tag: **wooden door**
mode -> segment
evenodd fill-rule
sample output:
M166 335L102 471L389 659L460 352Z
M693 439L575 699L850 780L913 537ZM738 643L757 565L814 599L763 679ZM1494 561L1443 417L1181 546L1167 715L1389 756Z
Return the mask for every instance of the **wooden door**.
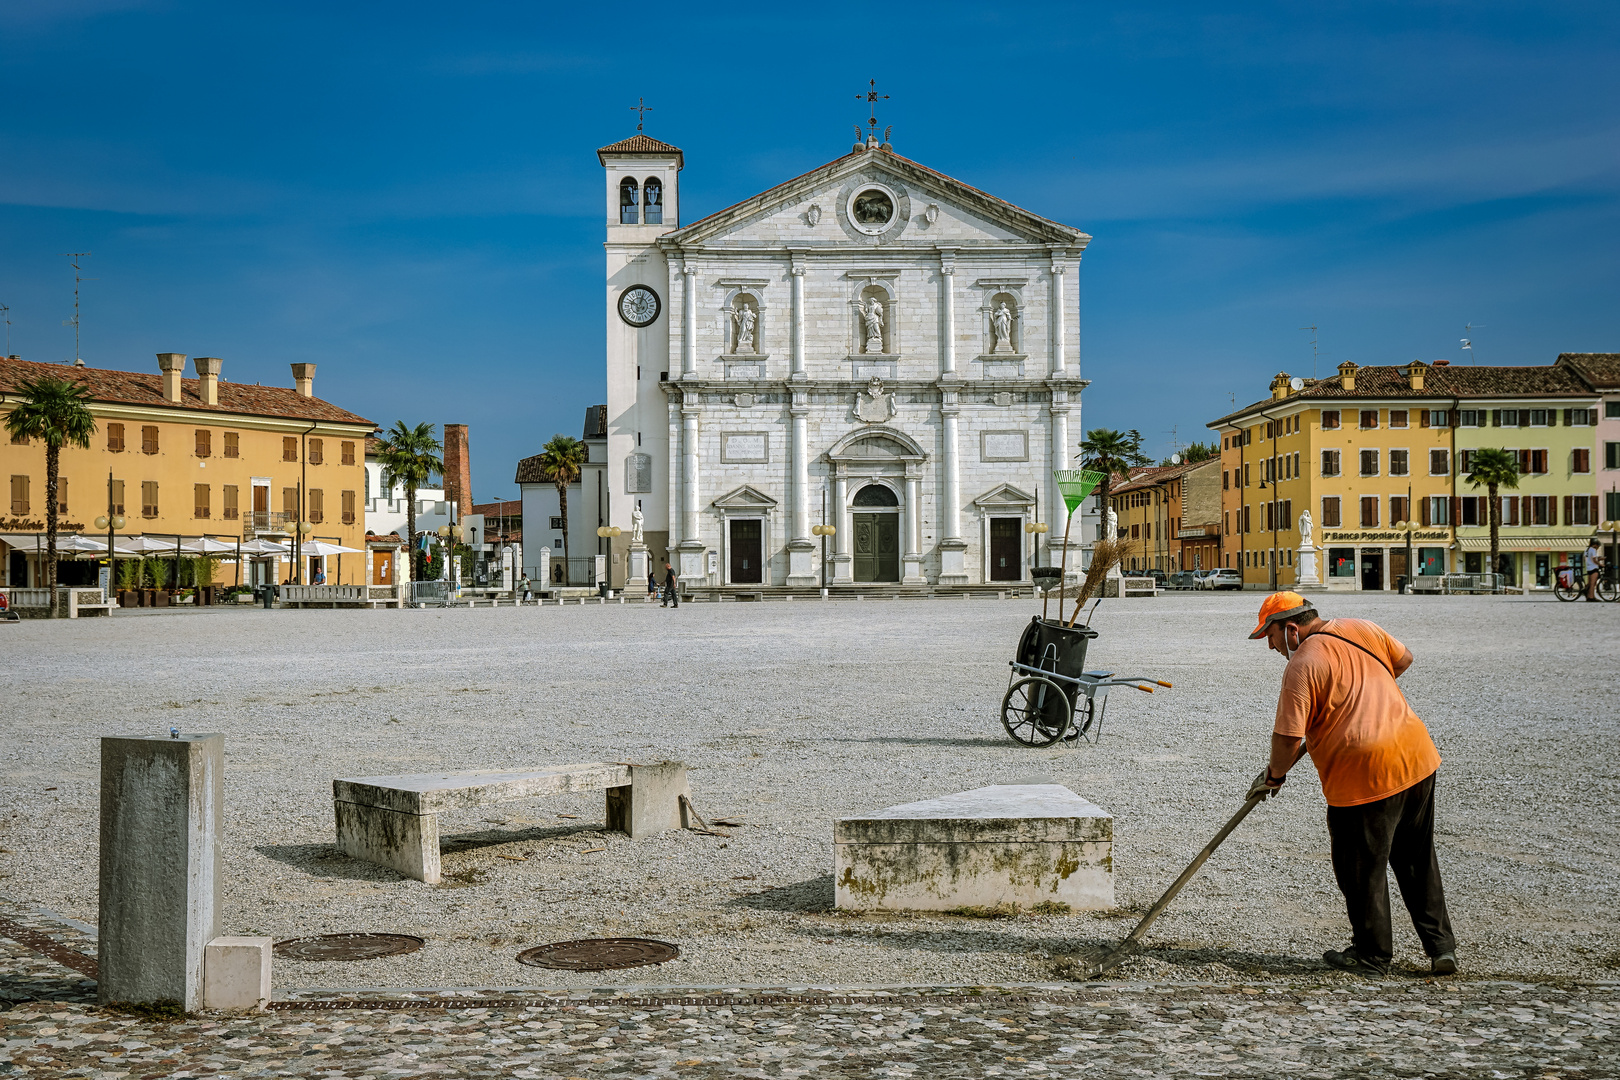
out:
M990 546L990 581L1018 581L1022 579L1022 567L1021 518L998 517L989 519Z
M858 513L853 515L854 523L854 580L858 582L899 582L899 515L891 513Z
M393 560L396 554L392 551L378 550L373 553L373 576L372 585L393 585Z
M761 519L742 519L729 521L729 583L734 584L758 584L763 582L762 559L763 532Z

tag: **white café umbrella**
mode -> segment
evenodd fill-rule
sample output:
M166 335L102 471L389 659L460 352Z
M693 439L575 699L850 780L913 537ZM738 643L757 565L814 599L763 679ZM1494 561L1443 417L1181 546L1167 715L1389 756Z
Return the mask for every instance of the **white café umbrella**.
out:
M106 552L106 543L86 537L77 535L66 536L58 535L56 543L56 549L59 555L64 554L76 555L93 553L102 554Z
M143 535L126 538L115 543L119 551L132 554L152 554L156 553L171 554L176 550L176 540L159 540Z
M317 540L306 541L301 544L301 553L306 556L315 557L321 557L346 553L363 553L363 549L356 549L340 545Z
M181 550L187 553L208 555L215 554L234 554L238 548L235 543L226 543L207 537L200 537L180 544Z
M273 555L286 557L291 555L291 548L261 539L255 539L241 543L239 550L244 554L248 554L264 556Z

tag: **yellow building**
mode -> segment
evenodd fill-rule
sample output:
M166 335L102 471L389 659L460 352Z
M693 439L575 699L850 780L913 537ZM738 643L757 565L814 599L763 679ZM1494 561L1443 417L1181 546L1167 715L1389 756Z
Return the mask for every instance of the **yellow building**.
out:
M79 383L89 391L97 429L90 449L64 448L60 455L59 533L97 533L92 523L109 508L126 519L120 537L255 539L291 543L300 520L310 523L309 538L366 551L364 441L376 424L313 396L314 364L292 364L296 389L224 382L219 358L195 358L196 379L182 378L186 356L163 352L152 374L30 362L14 357L0 358L0 417L21 400L16 388L28 379L51 376ZM0 541L8 550L1 572L5 585L26 586L44 583L32 537L44 531L46 479L44 446L0 439L0 476L8 481L9 504L0 505ZM309 580L320 569L330 584L365 582L366 555L347 558L305 559L306 566L276 565L278 580Z

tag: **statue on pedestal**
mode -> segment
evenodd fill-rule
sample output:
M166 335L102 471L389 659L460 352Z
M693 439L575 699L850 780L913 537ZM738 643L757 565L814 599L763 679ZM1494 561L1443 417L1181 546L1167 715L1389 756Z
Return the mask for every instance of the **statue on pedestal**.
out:
M633 508L631 518L632 526L630 544L644 544L643 533L644 516L639 505Z
M864 326L865 338L862 351L868 354L882 354L884 349L883 344L883 306L876 297L870 297L859 309Z
M757 316L753 309L743 303L731 313L735 329L733 353L753 354L757 352L754 342L754 330Z
M1301 548L1308 548L1313 546L1313 533L1314 529L1313 520L1308 508L1299 517L1298 526L1301 537Z
M1015 350L1011 340L1011 331L1014 314L1004 300L991 316L994 340L992 354L1013 354Z

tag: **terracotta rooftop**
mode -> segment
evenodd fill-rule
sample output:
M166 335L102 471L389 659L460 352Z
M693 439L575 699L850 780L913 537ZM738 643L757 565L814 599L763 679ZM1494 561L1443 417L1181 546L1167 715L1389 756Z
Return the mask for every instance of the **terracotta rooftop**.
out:
M1559 356L1557 365L1573 368L1589 386L1596 390L1612 391L1620 389L1620 353L1564 353Z
M1306 402L1359 401L1371 399L1410 399L1424 401L1447 399L1566 397L1588 397L1593 393L1571 365L1557 364L1532 366L1425 365L1424 389L1411 390L1407 374L1408 365L1371 365L1358 367L1354 374L1355 390L1344 389L1341 376L1305 381L1304 388L1279 401L1266 397L1208 423L1213 428L1264 409Z
M504 500L483 504L475 504L469 512L487 517L503 517L510 518L521 517L522 511L522 502L517 500Z
M683 152L678 148L650 137L644 134L638 133L630 137L598 149L599 162L605 165L604 154L648 154L664 156L672 154L677 157L677 168L684 168Z
M1166 466L1152 466L1132 468L1127 481L1110 489L1110 496L1151 487L1182 477L1200 466L1219 461L1216 457L1205 461Z
M0 356L0 394L13 394L20 383L45 375L84 385L94 402L269 417L358 424L376 427L371 421L317 398L303 398L294 388L266 387L221 380L218 384L218 404L210 406L201 401L198 379L182 379L181 400L177 403L167 401L163 394L163 375L159 372L147 373L41 363Z

